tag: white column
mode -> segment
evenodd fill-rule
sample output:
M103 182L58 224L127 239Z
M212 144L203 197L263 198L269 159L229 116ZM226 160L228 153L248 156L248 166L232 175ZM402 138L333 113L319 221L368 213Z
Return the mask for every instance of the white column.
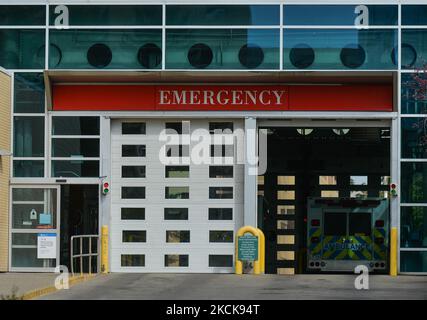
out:
M256 118L245 118L245 159L244 182L244 225L257 227L257 177L255 160L257 156L257 127Z

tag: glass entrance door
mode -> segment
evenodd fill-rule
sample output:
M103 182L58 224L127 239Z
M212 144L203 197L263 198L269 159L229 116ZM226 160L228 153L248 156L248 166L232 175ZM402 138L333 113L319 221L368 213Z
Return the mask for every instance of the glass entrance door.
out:
M59 223L60 191L59 186L13 186L11 190L11 223L10 236L11 240L10 261L10 271L33 272L53 272L55 267L59 264Z

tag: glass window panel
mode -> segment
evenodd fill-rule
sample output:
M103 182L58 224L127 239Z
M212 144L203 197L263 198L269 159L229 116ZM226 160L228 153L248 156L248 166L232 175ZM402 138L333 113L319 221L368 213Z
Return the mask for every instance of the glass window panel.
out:
M397 44L397 30L365 29L284 29L283 33L284 51L284 69L291 69L396 69L396 65L393 63L392 52Z
M227 26L232 25L280 25L280 7L272 5L170 5L166 7L166 25L223 25Z
M14 78L14 113L43 113L45 110L45 90L43 74L41 73L15 73Z
M369 197L368 196L368 191L356 190L358 191L350 191L350 198L357 198L361 199Z
M295 213L295 206L293 205L278 205L277 208L277 214L280 215L294 215Z
M233 122L209 122L209 130L210 134L224 134L233 133L234 129L234 125Z
M293 220L278 220L277 223L277 229L280 230L291 230L295 229L295 221Z
M408 30L402 29L402 68L407 69L421 68L425 61L424 57L427 56L427 29L412 29Z
M209 231L209 242L222 243L232 243L233 241L233 231L225 231L216 230L212 231Z
M56 267L56 259L37 259L37 247L34 248L13 248L11 253L12 257L11 265L15 268L52 268Z
M233 178L233 166L210 166L209 169L209 177L212 178Z
M345 213L334 213L328 212L324 214L324 235L327 236L346 236L347 232L347 214Z
M167 220L188 220L188 208L165 208L164 211L164 219Z
M211 145L210 148L210 156L213 157L233 157L234 153L234 145L230 144L222 145L217 144L219 145Z
M190 231L181 231L173 230L169 230L167 231L166 232L166 242L169 243L189 243L190 241Z
M337 180L336 176L319 176L319 185L335 185L337 184Z
M26 5L0 5L0 25L14 25L12 26L35 25L44 26L46 23L45 12L46 14L46 6Z
M168 145L167 147L166 145L165 152L167 157L189 157L190 151L190 146L188 145Z
M427 272L427 251L400 251L400 272Z
M145 199L145 187L122 187L121 190L122 190L122 194L121 198L124 199Z
M290 245L295 244L295 236L293 235L277 235L277 244L283 244Z
M209 187L209 198L212 199L233 199L233 187Z
M17 245L26 245L37 246L37 234L35 233L13 233L12 236L12 246Z
M122 253L121 258L121 266L124 267L144 267L145 265L145 255L141 254L127 254L123 255Z
M39 214L44 212L44 204L12 204L12 228L17 229L35 229L39 226L38 222L38 218ZM32 220L31 213L34 209L36 212L36 216Z
M145 178L146 176L146 167L144 166L122 166L122 178Z
M277 251L277 260L280 261L294 261L295 259L295 252L293 251Z
M277 184L280 185L295 185L295 176L278 176L277 179Z
M427 207L401 207L401 219L400 223L401 233L401 248L423 248L427 247Z
M368 185L368 176L350 176L350 185Z
M76 178L85 177L99 177L99 161L95 160L52 160L52 177L68 177L72 178L72 177Z
M427 118L402 118L401 132L402 132L401 140L402 150L402 158L427 158Z
M100 122L99 117L78 117L70 116L72 117L62 116L53 116L52 119L52 135L100 135Z
M349 235L352 236L370 236L371 234L372 224L371 213L365 212L367 213L361 213L357 212L359 213L353 213L349 214Z
M233 255L209 255L209 267L233 267Z
M114 26L137 25L162 25L162 7L159 5L102 5L68 5L69 15L69 24L72 26L84 26L107 25ZM54 25L56 17L60 14L55 14L55 6L51 5L50 8L50 24Z
M55 157L99 157L100 148L99 147L99 139L90 139L68 138L52 138L52 156Z
M355 25L355 20L360 14L355 12L357 5L284 5L283 18L284 25L306 25L311 26L322 25L339 26ZM389 5L368 5L367 7L369 11L369 25L397 25L398 17L398 7Z
M45 30L7 29L2 29L0 32L0 64L3 68L10 69L44 69L45 65Z
M280 200L295 200L295 191L287 190L279 190L281 191L277 191L277 199Z
M426 26L427 24L427 5L403 5L402 8L402 25L422 25Z
M188 267L189 265L189 256L187 255L167 254L169 255L165 255L165 267Z
M122 135L132 134L136 134L140 135L142 134L146 134L146 125L145 123L135 122L125 122L123 123L122 124Z
M121 208L121 220L145 220L145 208Z
M401 74L401 112L405 114L427 114L427 100L422 97L425 91L425 87L420 83L414 80L417 76L422 81L427 81L427 75L419 74Z
M166 166L165 169L165 174L166 178L189 178L189 170L190 170L189 166Z
M189 187L183 186L185 187L165 187L165 198L168 199L189 199Z
M44 175L44 161L42 160L14 160L13 163L13 176L16 177L43 177Z
M403 203L427 203L427 163L418 163L403 162L401 165L401 195Z
M24 117L18 116L14 118L14 149L13 153L14 157L44 157L44 117Z
M321 197L328 198L338 198L339 196L339 191L333 190L321 190Z
M166 68L171 69L279 69L279 30L274 29L193 29L175 30L171 29L166 31L166 45L167 49L166 64Z
M49 67L55 69L100 69L104 68L109 69L156 69L161 68L162 44L161 36L162 30L147 30L145 29L133 30L73 30L50 30L50 40L51 42L49 58Z
M146 146L144 145L122 145L122 157L145 157L146 155Z
M13 188L12 191L12 201L44 201L44 189L38 188Z
M209 208L209 220L232 220L233 218L233 209L231 208Z
M122 232L122 242L146 242L146 231L144 230L127 230Z

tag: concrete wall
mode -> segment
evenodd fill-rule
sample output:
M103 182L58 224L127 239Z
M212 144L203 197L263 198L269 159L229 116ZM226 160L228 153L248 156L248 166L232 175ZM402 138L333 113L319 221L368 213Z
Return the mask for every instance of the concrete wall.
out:
M9 198L10 156L0 156L0 272L8 270L9 228L8 229L9 217ZM11 151L10 138L11 140L11 117L11 77L0 70L0 150Z

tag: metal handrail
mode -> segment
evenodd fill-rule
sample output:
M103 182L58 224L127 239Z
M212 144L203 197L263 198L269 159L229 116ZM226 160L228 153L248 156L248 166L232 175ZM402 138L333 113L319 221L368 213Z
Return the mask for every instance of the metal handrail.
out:
M83 258L88 257L89 257L89 274L93 273L92 272L92 259L90 259L94 256L98 257L99 255L99 235L75 235L71 237L70 259L71 261L71 272L74 276L74 259L76 258L80 258L80 274L83 274ZM78 254L74 254L74 249L73 251L74 244L74 240L76 239L80 239L80 247L79 252ZM83 253L83 239L89 239L89 252L87 253ZM96 253L92 253L92 241L93 237L97 239L97 249ZM98 266L97 269L98 271Z

